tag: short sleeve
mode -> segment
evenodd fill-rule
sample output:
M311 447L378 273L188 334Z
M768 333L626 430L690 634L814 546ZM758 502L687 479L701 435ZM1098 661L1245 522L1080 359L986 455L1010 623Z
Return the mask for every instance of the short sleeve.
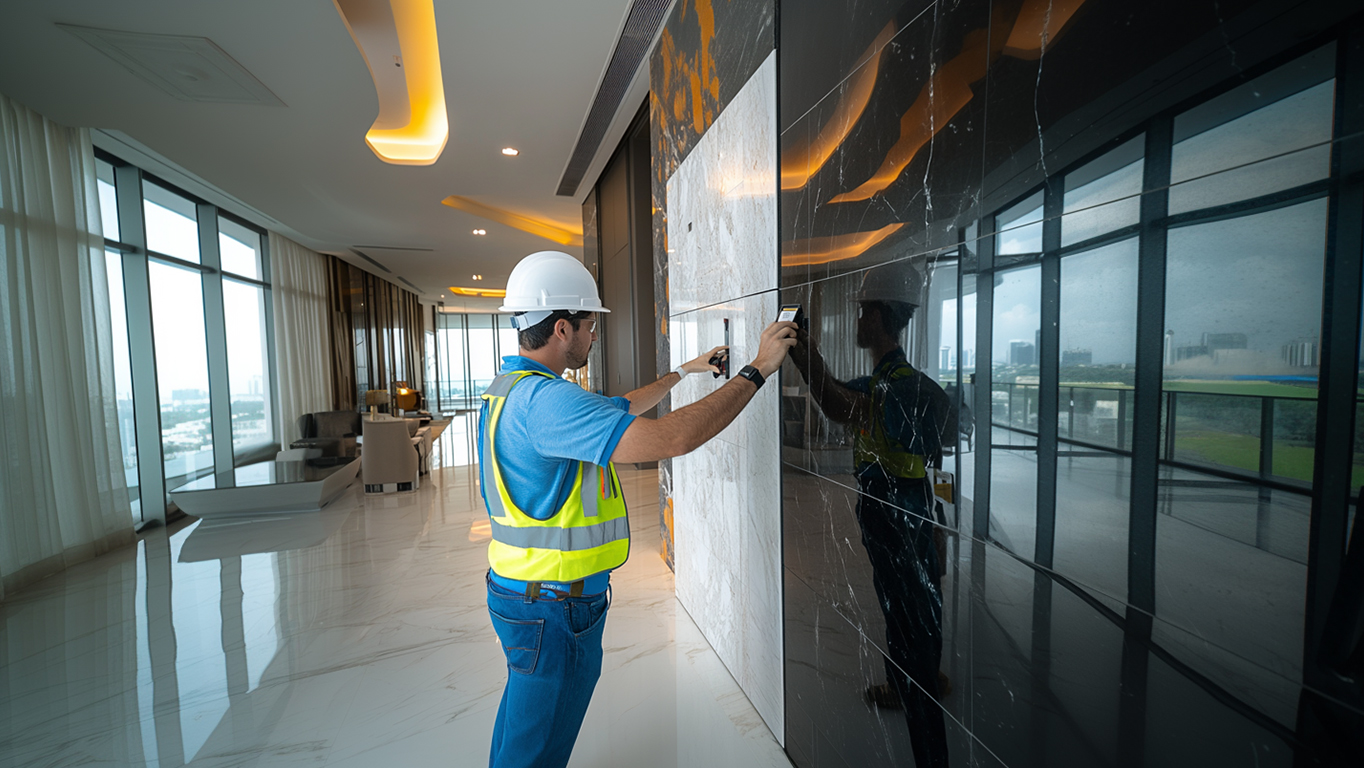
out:
M623 398L609 398L589 392L570 382L559 380L544 380L531 393L528 412L536 415L535 423L528 425L536 452L545 458L574 460L604 465L613 453L621 436L635 417L628 413L629 402Z

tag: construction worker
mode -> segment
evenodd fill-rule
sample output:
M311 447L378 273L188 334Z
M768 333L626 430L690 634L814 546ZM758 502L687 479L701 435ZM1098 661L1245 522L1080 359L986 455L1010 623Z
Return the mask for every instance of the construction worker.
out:
M869 703L885 708L904 708L917 767L948 765L945 725L939 704L942 627L941 569L933 521L934 492L928 468L940 462L943 442L954 435L955 425L951 402L939 385L909 364L899 340L920 301L924 283L922 273L906 259L866 271L858 296L856 345L868 352L875 367L871 375L842 383L832 376L810 335L802 332L791 358L809 384L811 396L828 419L851 426L854 432L854 460L860 492L856 516L872 568L873 584L886 621L886 672L889 683L870 687L866 693Z
M543 251L526 256L510 273L503 311L512 313L521 354L504 357L501 372L485 393L479 441L482 493L491 518L487 599L492 624L500 640L509 671L491 739L491 768L566 766L601 670L603 629L610 598L610 571L624 564L630 550L629 525L615 462L650 462L691 452L726 427L781 364L796 341L794 323L775 323L765 329L755 359L728 382L703 399L656 420L644 417L684 375L717 370L708 359L727 349L720 347L684 364L653 383L615 399L591 393L559 377L562 371L583 367L596 336L594 315L611 311L601 305L594 278L578 260L563 252Z

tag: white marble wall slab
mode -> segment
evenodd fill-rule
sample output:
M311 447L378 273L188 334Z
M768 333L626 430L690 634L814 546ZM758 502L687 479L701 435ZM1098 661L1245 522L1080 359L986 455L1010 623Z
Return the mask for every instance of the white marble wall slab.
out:
M701 449L673 461L674 540L677 596L778 740L784 740L783 640L781 562L779 397L776 386L766 385L735 421ZM775 55L770 56L720 115L667 184L670 301L669 338L673 366L724 342L724 319L729 319L732 374L755 356L762 330L776 318L778 266ZM688 377L671 392L674 410L695 402L726 383L705 375Z
M670 314L674 315L719 301L777 288L778 272L777 228L778 224L777 183L776 88L774 53L768 58L714 122L667 183L668 261Z

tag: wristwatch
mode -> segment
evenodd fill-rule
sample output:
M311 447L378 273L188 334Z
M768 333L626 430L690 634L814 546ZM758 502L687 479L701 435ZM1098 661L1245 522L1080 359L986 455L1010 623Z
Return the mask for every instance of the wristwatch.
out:
M746 365L738 371L737 375L751 381L760 389L765 382L765 378L756 368L751 365Z

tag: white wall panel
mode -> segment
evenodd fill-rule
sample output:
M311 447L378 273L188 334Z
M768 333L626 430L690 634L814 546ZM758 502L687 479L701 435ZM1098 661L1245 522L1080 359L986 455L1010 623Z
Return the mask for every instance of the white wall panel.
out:
M779 741L784 739L783 643L781 574L779 399L775 380L764 386L737 419L711 442L673 462L674 538L677 595ZM762 329L776 318L778 278L776 87L774 52L715 121L667 183L670 315L668 329L673 366L724 342L724 319L729 319L733 374L756 354ZM693 403L726 383L708 374L688 377L672 391L673 409Z

